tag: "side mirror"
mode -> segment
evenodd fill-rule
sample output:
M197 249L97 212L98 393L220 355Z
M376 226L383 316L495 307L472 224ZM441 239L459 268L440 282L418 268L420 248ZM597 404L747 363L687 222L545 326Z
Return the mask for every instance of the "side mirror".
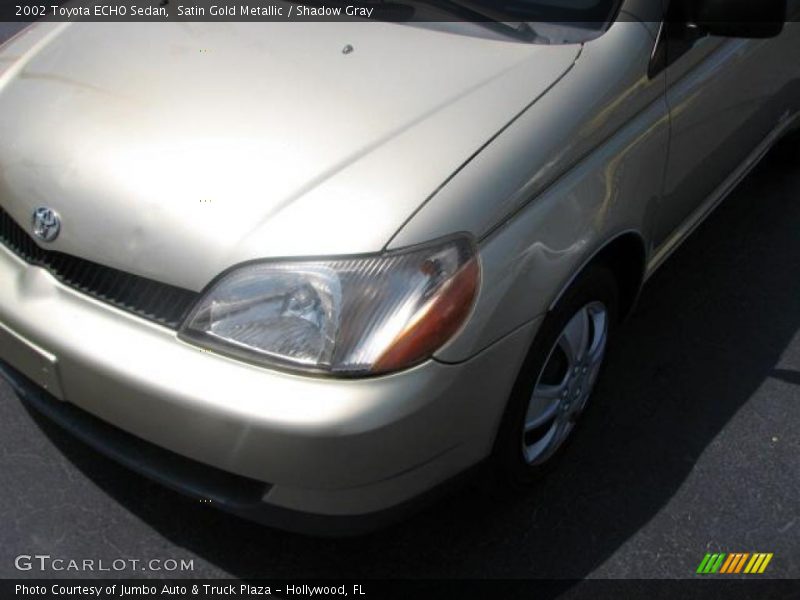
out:
M726 37L755 38L769 38L777 36L782 32L787 16L787 0L684 0L684 13L688 21L702 31L711 35Z

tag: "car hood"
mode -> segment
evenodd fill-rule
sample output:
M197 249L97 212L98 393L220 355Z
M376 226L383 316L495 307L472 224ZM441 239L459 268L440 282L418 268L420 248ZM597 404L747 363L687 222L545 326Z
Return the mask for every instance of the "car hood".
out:
M37 206L53 207L62 217L62 233L48 248L198 291L223 270L239 262L266 257L340 255L379 251L425 200L487 142L550 87L575 63L579 45L540 46L385 23L263 23L119 24L74 23L35 25L0 49L0 204L24 227Z

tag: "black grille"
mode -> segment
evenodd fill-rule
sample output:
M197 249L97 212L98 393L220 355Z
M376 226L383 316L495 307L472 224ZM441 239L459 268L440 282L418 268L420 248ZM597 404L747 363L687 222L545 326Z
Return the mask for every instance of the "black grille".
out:
M197 293L111 268L96 263L59 252L43 250L0 206L0 243L29 263L46 269L62 283L88 295L145 318L176 330L198 297Z

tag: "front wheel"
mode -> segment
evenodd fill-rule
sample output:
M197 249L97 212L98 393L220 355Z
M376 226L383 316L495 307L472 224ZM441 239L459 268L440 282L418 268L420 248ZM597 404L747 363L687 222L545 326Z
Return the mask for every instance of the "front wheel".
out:
M495 446L494 459L507 480L514 484L525 484L534 480L550 467L573 434L579 419L584 412L600 373L610 337L617 319L618 290L614 274L604 265L593 265L588 268L568 290L545 319L520 371L507 407Z

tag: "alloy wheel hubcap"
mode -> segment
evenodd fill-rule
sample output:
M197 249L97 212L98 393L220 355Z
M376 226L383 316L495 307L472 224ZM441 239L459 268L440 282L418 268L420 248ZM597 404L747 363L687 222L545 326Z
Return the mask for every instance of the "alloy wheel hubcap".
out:
M608 311L602 302L593 302L580 309L565 326L551 350L529 400L522 438L522 448L525 461L530 465L541 464L551 457L569 436L578 418L583 411L597 379L604 356L608 338Z

